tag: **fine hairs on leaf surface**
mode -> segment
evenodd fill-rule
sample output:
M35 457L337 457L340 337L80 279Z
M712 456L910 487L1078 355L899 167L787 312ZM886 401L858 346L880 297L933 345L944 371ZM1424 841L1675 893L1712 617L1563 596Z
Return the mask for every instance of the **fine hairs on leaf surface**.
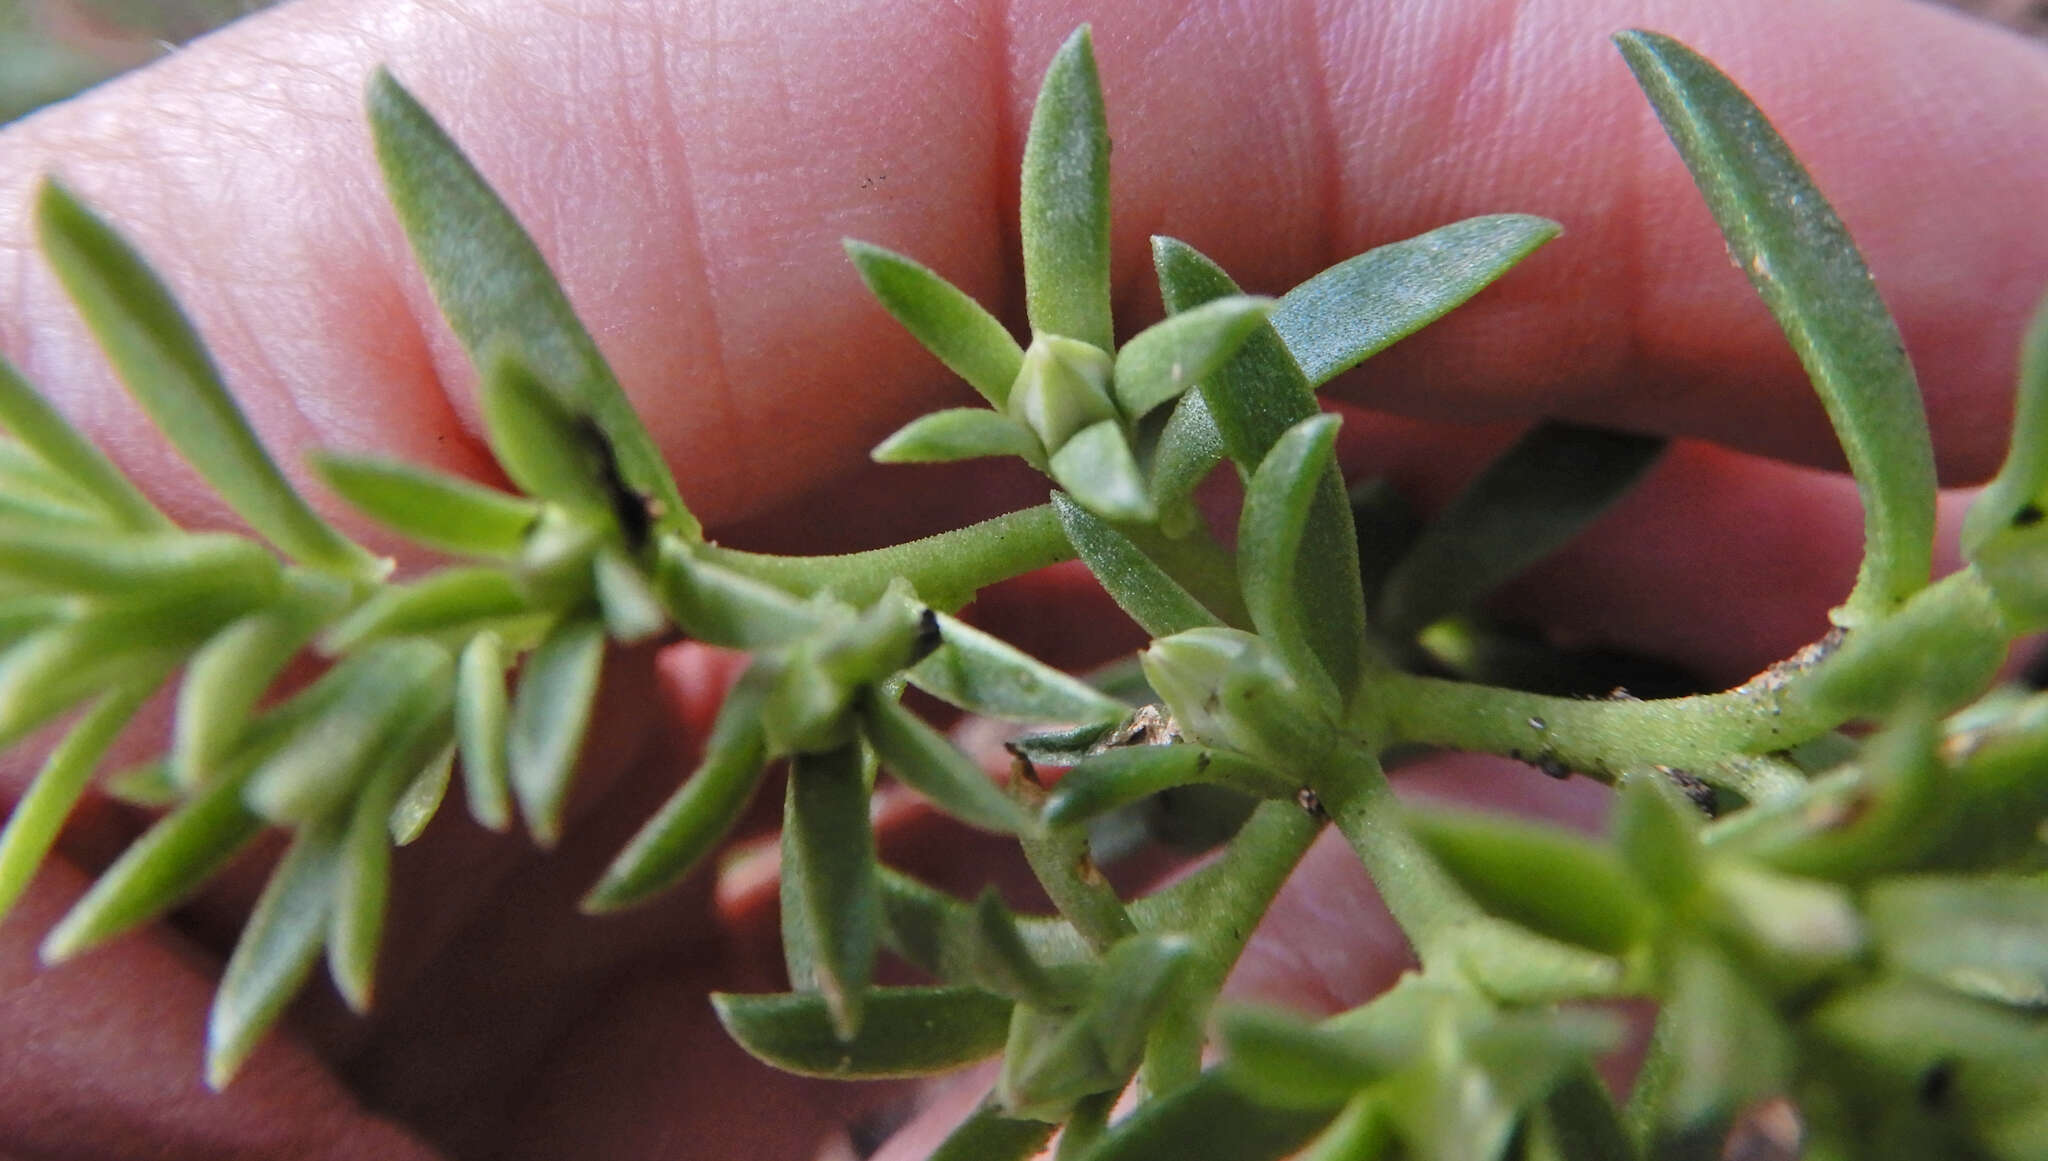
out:
M1615 38L1742 266L1804 364L1840 438L1866 511L1863 567L1818 644L1734 690L1650 700L1562 695L1500 679L1509 670L1577 691L1600 669L1535 632L1517 640L1519 666L1489 666L1490 594L1593 523L1658 461L1662 438L1542 420L1426 520L1384 479L1347 489L1319 387L1478 295L1560 234L1555 222L1510 212L1473 217L1351 256L1296 286L1249 294L1189 241L1151 239L1165 319L1118 340L1111 305L1110 123L1086 26L1053 53L1023 146L1019 183L1025 335L915 259L849 238L843 254L886 313L989 404L916 418L873 451L885 463L1013 455L1048 477L1046 503L918 540L835 557L769 556L711 544L539 250L447 130L387 72L369 82L369 122L387 189L434 298L477 371L486 440L512 491L350 451L316 450L309 467L340 500L445 560L400 578L318 516L260 444L194 329L137 250L55 180L36 199L42 250L136 402L253 532L180 530L3 360L0 389L0 746L50 725L55 744L0 831L0 916L21 896L132 717L159 689L176 692L167 753L110 777L104 789L162 811L42 939L45 964L81 955L180 906L269 828L290 832L221 977L203 1048L205 1082L226 1087L321 963L349 1009L372 1010L387 915L413 884L391 851L443 826L513 827L551 848L578 826L569 805L614 646L692 640L750 654L686 775L582 896L591 915L640 905L711 867L763 787L784 771L779 894L788 993L709 996L724 1031L761 1062L805 1077L914 1078L1001 1056L983 1101L932 1154L950 1161L1030 1157L1058 1134L1060 1159L1550 1161L1721 1157L1761 1102L1788 1101L1813 1158L2048 1157L2047 694L1993 685L2013 639L2048 622L2048 303L2026 339L2011 456L1969 515L1963 569L1932 580L1934 472L1920 393L1892 322L1843 226L1760 109L1698 53L1650 31ZM1421 964L1389 990L1316 1023L1223 1000L1224 984L1287 876L1328 826L1361 861ZM1150 641L1090 675L1065 673L974 624L965 608L984 587L1076 558ZM1500 755L1614 787L1604 835L1397 800L1388 771L1421 747ZM1017 845L1051 912L1020 915L992 890L962 899L885 865L871 804L908 792L955 821ZM994 778L914 709L905 688L1014 728L1009 772ZM1601 1002L1650 1001L1657 1023L1624 1109L1594 1068L1622 1039ZM1215 854L1164 886L1130 892L1120 861L1162 848ZM1235 512L1200 486L1217 469L1244 485ZM469 821L442 809L457 782Z

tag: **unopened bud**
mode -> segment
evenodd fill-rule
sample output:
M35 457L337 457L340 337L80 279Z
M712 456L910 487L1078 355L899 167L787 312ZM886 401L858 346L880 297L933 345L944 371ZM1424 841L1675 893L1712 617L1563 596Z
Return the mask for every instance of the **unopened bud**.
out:
M1086 342L1055 335L1038 335L1033 339L1007 401L1008 414L1030 427L1039 437L1049 455L1065 444L1077 432L1100 421L1119 417L1110 393L1114 364L1110 354Z

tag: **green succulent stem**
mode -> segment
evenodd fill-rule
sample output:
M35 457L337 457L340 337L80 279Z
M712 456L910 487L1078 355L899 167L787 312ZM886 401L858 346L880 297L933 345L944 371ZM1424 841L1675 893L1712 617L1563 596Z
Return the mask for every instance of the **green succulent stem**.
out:
M800 557L757 553L709 545L702 546L703 560L801 595L830 591L852 605L866 605L881 597L895 577L907 579L924 602L947 613L964 606L980 588L1073 558L1074 552L1050 505L1037 505L958 529L883 548L846 554Z
M1402 808L1374 750L1364 743L1339 745L1312 773L1310 785L1321 806L1361 860L1385 904L1409 940L1424 968L1454 964L1462 946L1459 930L1486 920L1481 908L1449 876L1402 819Z

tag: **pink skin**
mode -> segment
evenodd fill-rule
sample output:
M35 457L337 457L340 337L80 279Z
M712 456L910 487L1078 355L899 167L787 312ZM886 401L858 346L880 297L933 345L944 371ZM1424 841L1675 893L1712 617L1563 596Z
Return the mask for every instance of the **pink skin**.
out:
M1439 499L1501 433L1448 426L1559 414L1715 442L1688 443L1607 524L1508 594L1519 610L1734 681L1815 634L1852 573L1859 518L1844 481L1736 451L1827 467L1837 462L1821 413L1604 37L1627 25L1671 31L1719 61L1769 109L1858 236L1920 368L1948 481L1981 481L2001 455L2019 329L2048 275L2048 237L2032 227L2048 173L2048 54L1988 27L1920 5L1543 0L1527 3L1132 5L1116 13L1058 0L982 5L297 0L0 136L0 347L176 512L200 524L228 519L127 405L34 251L28 208L36 177L55 170L137 240L178 290L271 447L375 449L494 479L477 436L470 375L410 263L370 162L359 96L372 63L385 61L439 115L534 231L709 526L730 542L824 549L876 542L1028 501L1029 489L1007 470L866 470L864 450L915 411L968 397L869 301L837 249L844 234L910 251L1019 322L1014 219L1016 158L1038 72L1065 31L1092 18L1116 138L1117 288L1126 331L1157 314L1143 244L1148 232L1187 238L1260 291L1282 290L1332 260L1471 214L1515 209L1559 218L1568 234L1448 321L1380 357L1333 392L1381 414L1354 414L1346 456ZM876 1090L799 1085L745 1065L707 1019L703 991L776 986L761 892L694 886L643 913L595 921L574 917L573 899L680 774L730 671L730 659L691 647L620 659L570 837L550 858L450 817L399 860L399 899L375 1017L359 1023L317 992L223 1098L203 1093L196 1072L207 989L261 869L250 863L178 919L54 971L32 972L33 944L137 818L97 805L0 937L0 1156L170 1157L801 1156ZM1345 860L1322 848L1262 930L1239 980L1257 995L1322 1006L1361 999L1399 960ZM984 612L1069 662L1129 638L1069 572L986 599ZM1533 774L1463 759L1435 775L1517 803ZM933 876L971 883L982 848L964 843L917 856ZM890 1148L909 1157L942 1126L936 1112ZM26 763L11 756L0 784L18 794Z

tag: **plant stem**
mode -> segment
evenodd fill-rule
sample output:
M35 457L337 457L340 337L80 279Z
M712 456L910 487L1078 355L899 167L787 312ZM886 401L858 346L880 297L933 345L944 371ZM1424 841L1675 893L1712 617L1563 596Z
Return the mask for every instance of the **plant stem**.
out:
M1799 744L1839 724L1828 715L1791 703L1780 684L1759 681L1723 693L1647 701L1599 701L1550 696L1389 671L1372 681L1370 696L1360 699L1387 725L1387 743L1415 743L1496 754L1581 773L1610 783L1628 769L1657 765L1686 768L1724 763L1733 755L1769 754Z
M1143 1072L1147 1091L1161 1095L1191 1083L1200 1072L1206 1013L1270 903L1322 829L1321 820L1290 801L1269 801L1259 806L1219 858L1201 872L1145 901L1158 906L1140 911L1138 917L1145 930L1177 930L1194 937L1198 952L1148 1043Z
M1362 743L1338 746L1313 773L1311 784L1323 807L1359 857L1376 888L1427 970L1438 959L1449 960L1456 954L1458 928L1486 919L1482 910L1447 874L1404 824L1399 803L1374 752Z
M1075 555L1050 505L1039 505L947 532L874 550L840 555L797 557L747 552L707 544L702 551L705 560L805 596L829 588L853 605L864 606L879 598L894 577L907 577L927 604L951 613L970 601L979 588L1071 558Z
M1138 929L1117 895L1091 859L1085 827L1053 828L1040 838L1021 834L1017 839L1030 867L1057 909L1098 956ZM1025 769L1012 773L1010 790L1034 815L1042 810L1046 792Z

